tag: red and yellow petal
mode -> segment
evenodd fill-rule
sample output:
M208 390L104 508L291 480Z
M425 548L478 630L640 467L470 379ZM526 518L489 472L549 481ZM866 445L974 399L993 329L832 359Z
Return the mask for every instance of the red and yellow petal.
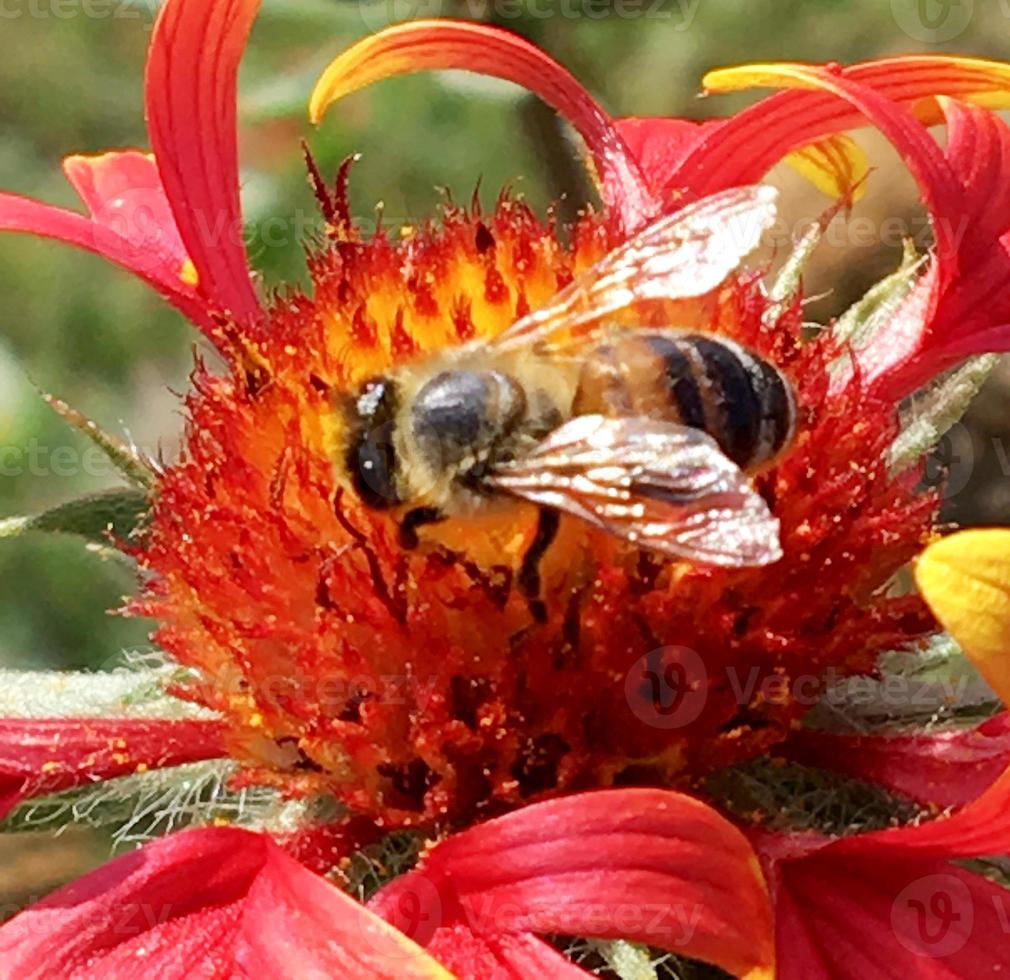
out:
M654 194L668 207L677 203L680 195L669 190L671 178L694 148L704 140L715 139L720 128L732 124L732 120L714 119L699 122L671 117L628 117L616 121L616 127L638 161L640 167ZM870 170L867 156L854 140L842 134L835 134L818 140L784 155L784 161L830 197L857 202L865 192L865 182ZM741 183L749 183L764 177L764 171L752 170Z
M955 533L929 546L915 565L915 577L920 591L943 626L953 635L967 655L1005 703L1010 703L1010 529L976 529Z
M211 721L161 721L142 719L88 719L0 719L0 817L21 800L141 771L224 757L228 754L221 724Z
M977 797L967 801L964 784L946 793L944 802L961 806L954 814L928 822L827 841L806 835L758 836L757 843L769 876L775 905L777 949L783 977L889 977L903 974L944 978L996 975L1010 970L1010 951L1005 938L1010 891L953 862L1007 853L1010 848L1010 770L1007 766L1007 715L1002 715L979 728L978 733L993 740L989 745L971 744L968 733L950 733L943 748L935 735L927 753L937 764L948 749L955 748L955 765L933 766L926 783L920 783L921 772L901 770L896 757L922 754L922 737L903 737L895 754L854 764L890 787L920 799L919 789L934 787L939 779L960 780L966 762L973 771L968 778L983 784ZM930 545L916 565L916 580L926 601L1005 702L1010 689L1010 530L965 531ZM845 749L859 751L866 748L849 744Z
M421 20L395 25L364 39L343 52L325 69L311 96L309 113L313 122L319 123L329 106L350 93L383 79L424 70L459 69L496 77L519 84L540 97L569 121L584 139L595 166L604 203L619 218L625 230L633 230L658 210L639 168L608 114L570 73L535 46L515 34L496 27L458 20Z
M237 70L261 0L209 0L203 3L169 0L160 12L152 37L146 72L146 107L150 136L162 182L180 234L200 282L202 292L218 310L247 325L258 321L262 312L251 278L243 234L239 188L237 138Z
M699 142L674 173L668 174L667 187L689 189L693 197L710 194L726 187L758 180L787 153L831 135L867 124L860 110L819 91L793 91L776 94L724 121L726 129ZM913 56L871 61L832 71L878 92L882 97L915 113L920 120L930 124L940 120L936 97L946 95L994 108L1010 103L1010 66L1001 62L946 56ZM724 84L737 88L773 66L757 65L724 70L706 75L705 84L709 90L723 90Z
M461 922L480 936L528 933L578 935L635 940L709 962L740 976L769 976L773 964L771 914L767 891L753 851L740 831L709 807L687 795L656 789L627 789L580 794L533 805L458 834L433 849L419 870L393 881L374 897L371 907L423 943L434 935L434 926Z
M975 106L965 106L935 91L954 90L968 97L981 82L979 69L965 81L963 65L951 73L961 83L948 85L934 72L932 103L948 123L948 141L945 153L912 114L916 96L926 97L922 84L896 88L872 67L832 70L794 63L725 69L708 74L705 84L714 90L729 91L757 85L805 90L788 94L830 93L876 125L895 144L919 183L930 212L937 246L935 263L884 331L879 331L857 355L863 382L875 386L882 395L897 400L970 354L1010 350L1010 243L1006 240L1010 230L1010 127L990 112ZM795 125L802 130L805 120L819 129L855 123L854 119L834 113L822 101L795 102ZM767 115L768 130L761 138L767 147L795 138L793 131L776 133L771 117L780 118L783 102L768 100L748 111L758 117ZM1004 97L1009 67L988 69L989 86L982 101L993 103ZM750 128L741 124L742 113L722 135L728 145ZM690 170L690 159L681 170Z
M806 178L827 196L850 203L858 202L865 193L870 167L868 156L855 141L842 133L816 141L791 152L784 157L784 162Z
M950 55L910 55L872 61L852 66L846 74L875 88L892 100L911 105L920 119L928 124L944 121L934 100L938 96L950 97L991 109L1010 109L1010 64L996 60Z
M923 554L915 566L916 583L930 607L1004 702L1010 700L1010 531L1003 529L963 531L934 543ZM951 816L920 826L910 826L846 838L829 846L833 852L845 854L887 853L891 856L930 855L953 858L981 857L1010 851L1010 767L973 800Z
M282 980L297 980L309 976L336 976L366 980L453 980L450 972L395 929L320 877L304 868L264 835L234 829L210 828L183 831L119 858L25 910L0 929L0 974L30 979L57 976L136 978L155 976L172 980L196 976L268 976Z

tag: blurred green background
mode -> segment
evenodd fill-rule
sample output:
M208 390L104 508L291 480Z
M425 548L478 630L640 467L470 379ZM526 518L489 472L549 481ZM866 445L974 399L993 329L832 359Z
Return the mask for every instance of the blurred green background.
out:
M241 77L243 191L252 257L269 285L303 277L303 256L297 236L278 229L312 230L316 219L298 143L307 137L327 175L351 152L364 154L352 177L352 205L368 226L381 200L388 224L417 221L435 212L447 188L456 200L467 201L480 177L485 204L508 182L539 208L564 193L570 214L587 192L571 144L551 113L514 87L453 73L396 79L349 98L313 133L305 117L306 98L321 67L347 44L393 20L436 14L492 20L528 36L570 68L612 113L702 116L729 112L746 99L697 100L698 80L708 67L761 59L852 60L911 50L950 50L1010 58L1010 0L973 4L966 0L625 0L467 0L266 0ZM182 423L176 393L184 389L197 334L143 286L95 257L22 236L1 236L0 246L0 514L29 513L115 481L74 464L86 447L37 397L34 384L62 397L112 431L127 432L141 447L173 457ZM58 165L63 154L145 144L141 84L146 44L157 6L154 0L0 0L0 187L76 208ZM77 541L33 535L0 546L0 665L94 667L146 642L148 624L106 615L132 587L129 571L86 551ZM957 431L948 449L953 458L972 457L957 501L960 517L991 522L1010 512L1000 439L1006 426L1006 393L996 381L967 429ZM822 250L815 286L829 293L815 309L825 316L838 309L896 261L894 250L838 246ZM914 209L914 190L885 151L866 208ZM795 194L794 213L816 214L827 202L796 179L781 177ZM59 465L51 453L58 447L72 448Z

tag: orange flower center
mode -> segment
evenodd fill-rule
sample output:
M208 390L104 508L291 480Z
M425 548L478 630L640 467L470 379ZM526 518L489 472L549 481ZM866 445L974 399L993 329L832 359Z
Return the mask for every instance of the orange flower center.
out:
M587 216L573 230L567 247L522 204L504 199L489 218L451 209L439 228L404 229L396 245L381 236L366 242L344 227L311 262L315 296L287 295L275 302L269 332L236 343L235 370L224 377L196 369L185 457L162 480L143 562L154 578L136 609L159 620L158 641L200 677L182 692L217 709L231 722L233 751L247 781L277 785L294 794L325 792L390 825L456 821L566 789L626 783L676 784L767 750L816 700L826 668L865 670L881 649L929 626L917 602L876 597L875 590L918 549L936 504L890 482L880 458L894 430L893 407L863 404L856 394L827 401L827 343L800 345L797 308L768 327L766 303L755 277L741 277L700 302L639 311L638 321L728 333L795 376L804 418L794 452L758 482L782 523L785 559L771 568L732 572L673 563L624 545L569 519L541 563L547 621L537 622L515 584L516 571L535 533L536 509L520 504L426 528L416 551L401 548L394 516L362 506L344 470L346 430L342 405L361 382L411 358L476 338L492 336L544 301L616 243L606 222Z

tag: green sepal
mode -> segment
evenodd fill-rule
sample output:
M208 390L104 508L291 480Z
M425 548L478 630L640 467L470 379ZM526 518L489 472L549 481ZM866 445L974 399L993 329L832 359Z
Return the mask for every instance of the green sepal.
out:
M609 970L622 980L657 980L658 974L656 964L649 950L644 946L624 940L597 940L589 939L588 944L597 955L604 960Z
M808 228L786 259L768 292L769 305L763 317L765 325L772 326L801 291L803 275L831 222L845 204L844 200L839 202L824 212L818 220Z
M898 473L918 461L939 443L942 438L962 417L998 363L999 355L991 354L972 358L946 374L929 387L913 397L903 412L903 429L891 445L888 454L888 462L892 473Z
M902 261L898 269L872 287L844 313L838 319L831 330L835 339L849 343L853 348L858 349L865 345L874 334L888 325L897 309L912 289L926 260L916 252L912 242L906 241Z
M142 525L150 509L150 499L147 493L132 489L115 489L87 496L62 504L36 515L12 517L0 520L0 537L15 537L27 531L39 531L51 533L76 535L91 543L108 547L131 538Z
M52 409L73 428L85 436L102 451L116 468L129 482L142 489L150 490L154 485L157 473L153 463L145 457L134 447L99 427L94 421L60 399L44 391L40 391L41 396Z

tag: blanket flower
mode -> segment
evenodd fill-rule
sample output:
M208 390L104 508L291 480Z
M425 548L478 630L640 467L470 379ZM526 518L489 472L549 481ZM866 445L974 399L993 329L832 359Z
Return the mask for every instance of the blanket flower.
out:
M69 679L10 678L13 706L0 721L0 804L5 812L98 782L226 760L232 790L267 789L290 807L257 827L198 826L150 843L34 905L0 928L0 963L12 976L277 975L462 977L586 975L545 936L625 940L703 960L738 976L986 976L1006 967L1004 890L957 862L1007 850L1010 737L1004 716L946 733L835 733L806 725L830 682L873 674L881 653L922 644L943 622L1002 699L1007 698L1010 574L1003 537L960 535L931 545L918 563L921 595L887 587L936 535L939 496L916 487L923 453L903 432L902 400L970 355L1010 349L1007 180L1010 130L990 109L1008 103L1010 67L975 59L917 56L850 66L762 65L710 73L712 92L758 85L787 89L730 118L708 122L611 118L569 73L528 42L500 29L456 21L416 21L364 39L328 66L310 99L314 122L348 93L396 74L454 67L523 84L559 111L582 137L603 208L583 214L566 234L505 193L490 212L448 205L440 220L397 236L364 233L347 209L348 160L332 184L308 161L326 232L309 256L312 292L264 293L243 246L236 135L236 76L259 0L167 0L153 34L144 90L152 149L70 157L63 165L88 214L0 194L0 229L48 236L100 254L145 280L188 317L223 357L225 368L194 367L183 454L163 470L134 457L129 468L145 499L142 527L113 541L137 562L142 583L130 611L151 618L172 666L151 674L160 694L148 711L122 700L88 708ZM502 331L649 224L730 188L756 183L783 158L849 207L867 179L868 163L846 131L872 123L894 144L918 181L935 229L935 248L886 283L887 291L811 339L803 321L799 266L769 291L762 270L738 264L697 295L631 310L640 325L671 324L737 340L791 378L800 410L795 445L754 483L780 525L783 558L766 568L722 569L657 558L577 522L565 523L542 565L543 614L535 617L514 580L537 527L535 507L482 523L450 521L424 530L422 547L404 551L391 516L362 506L338 465L346 435L334 406L347 391L397 363ZM787 832L749 820L719 788L719 778L768 756L863 780L923 807L912 824L859 834ZM360 903L322 876L344 874L357 853L394 832L421 835L420 861ZM961 594L968 585L987 601L985 621L973 622ZM947 124L942 149L926 125Z

